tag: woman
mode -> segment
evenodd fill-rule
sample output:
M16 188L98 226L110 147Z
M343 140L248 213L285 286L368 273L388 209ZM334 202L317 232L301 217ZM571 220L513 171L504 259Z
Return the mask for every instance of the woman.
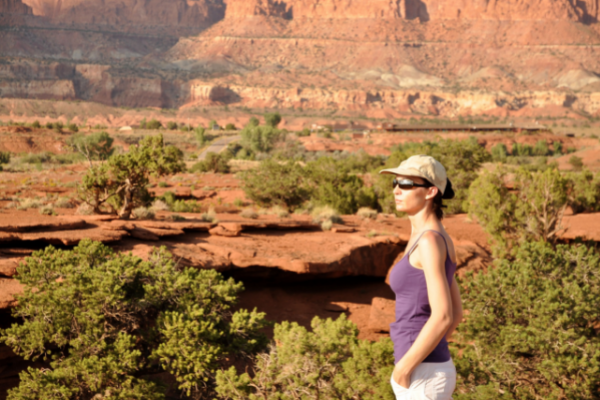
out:
M450 400L456 381L456 371L449 353L447 339L462 319L462 309L459 289L454 276L456 268L456 255L452 241L441 223L443 217L442 200L454 198L454 193L443 166L431 156L417 155L402 162L398 168L384 170L379 173L396 175L393 181L396 210L407 213L411 224L411 236L403 258L394 266L389 278L391 287L396 295L396 321L390 325L390 335L394 343L395 366L391 380L392 387L398 400Z

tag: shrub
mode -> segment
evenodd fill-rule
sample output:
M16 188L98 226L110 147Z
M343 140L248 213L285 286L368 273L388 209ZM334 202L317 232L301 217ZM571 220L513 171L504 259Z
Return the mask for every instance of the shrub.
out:
M142 207L138 207L132 210L132 212L133 216L137 219L151 219L155 217L155 213L153 209L152 208Z
M40 207L39 208L39 213L42 215L55 215L54 209L52 205L51 204L47 204Z
M295 163L279 163L273 160L265 160L255 169L241 172L241 182L243 190L248 198L260 206L265 207L269 207L273 205L280 205L292 209L296 208L309 198L310 194L305 171L301 166Z
M233 203L236 207L242 207L244 204L243 200L239 199L241 198L236 198Z
M255 117L253 117L255 116L251 117L246 126L251 127L256 127L260 125L260 124L259 120Z
M195 164L190 168L190 172L206 172L223 173L227 173L231 170L228 164L229 158L227 152L220 153L208 152L204 161L200 161Z
M19 303L13 310L13 315L21 321L2 331L1 339L19 355L36 360L42 358L49 361L50 368L38 369L30 368L20 374L20 385L9 393L9 399L44 398L80 399L85 398L163 399L169 382L175 382L181 394L197 399L211 397L215 369L231 354L250 354L264 347L266 340L258 330L264 326L264 314L245 310L231 311L243 286L211 269L202 270L178 267L165 248L154 249L146 262L130 254L115 254L108 246L85 239L72 250L60 250L50 247L33 253L18 269L18 279L24 286L24 294L18 295Z
M310 198L315 204L331 206L342 214L353 214L361 207L366 207L377 208L378 204L376 195L373 189L366 186L361 178L351 172L352 169L351 164L347 164L343 161L339 161L329 157L323 157L307 164L306 169L307 179L309 183L311 194Z
M183 171L185 167L182 160L183 156L182 152L174 146L164 146L162 134L154 137L150 136L143 138L139 146L132 146L127 153L112 155L105 164L90 168L84 177L78 189L81 200L89 204L98 212L101 205L108 204L112 209L117 210L120 218L128 219L133 209L150 203L152 198L147 189L150 175L162 176Z
M41 128L41 125L39 121L37 120L35 120L31 125L32 127L37 129Z
M257 219L258 217L258 213L252 209L251 208L247 208L243 210L242 211L240 214L243 218L253 219Z
M311 323L312 333L296 323L285 322L275 325L274 334L274 343L270 347L268 353L260 354L257 358L253 374L244 373L239 376L233 366L228 371L218 371L216 376L217 386L216 391L221 399L242 400L264 399L268 400L285 399L394 400L394 395L389 383L393 368L393 346L389 337L376 342L357 339L359 329L342 314L337 320L314 318Z
M172 214L167 217L173 221L184 221L187 219L177 214Z
M169 205L164 201L159 199L157 199L153 202L152 207L152 209L156 211L169 211L170 209Z
M273 113L266 113L264 114L265 124L270 127L275 128L278 126L281 121L281 115L277 112Z
M169 121L167 124L167 129L170 130L176 130L178 127L177 123L172 121Z
M582 158L574 155L569 158L568 162L572 167L575 171L581 171L584 165L583 162Z
M378 214L377 210L372 209L367 207L361 207L357 212L357 216L363 219L376 219Z
M88 204L86 203L81 203L77 208L75 212L78 215L90 215L94 214L94 208Z
M208 129L211 130L219 130L219 126L216 120L211 120L208 125Z
M514 156L532 156L533 154L533 150L532 146L525 144L513 143L511 154Z
M160 182L158 182L157 186L161 188L165 188L169 186L166 182L162 181Z
M210 207L209 210L201 215L201 219L206 222L216 222L217 220L217 215L214 209L215 208Z
M197 127L194 132L195 132L195 137L198 144L198 146L202 147L207 141L207 139L205 135L205 129L202 127Z
M561 155L563 151L563 147L561 142L555 141L553 143L553 154L556 155Z
M537 156L545 156L550 155L550 151L547 144L545 140L538 140L532 150L532 155Z
M333 223L331 220L325 220L321 222L321 227L323 231L328 231L332 229Z
M501 260L496 267L472 277L468 276L464 281L462 290L464 307L469 310L468 318L459 327L458 349L461 354L453 356L459 376L457 399L597 399L600 385L600 337L596 330L600 315L598 305L600 301L600 261L597 249L580 245L571 246L559 245L555 248L546 243L523 241L517 249L514 260Z
M280 206L274 206L269 209L269 214L271 214L275 215L280 218L285 218L289 217L289 213L288 210Z
M107 160L113 153L114 149L112 147L114 140L106 131L93 133L88 135L78 134L71 137L68 142L74 151L76 151L83 155L88 161L91 167L92 163L92 160Z
M550 242L555 242L561 228L561 221L568 203L569 182L555 169L549 169L542 172L532 172L519 169L515 178L516 193L510 193L504 184L504 171L484 172L471 186L469 196L469 213L474 216L495 242L494 251L496 255L511 254L513 249L519 242L540 240Z
M152 119L146 123L146 129L156 130L162 128L162 123L159 121L155 119Z
M572 172L565 174L570 184L569 199L569 203L574 213L591 212L600 211L600 174L595 175L585 168L582 172Z
M11 153L7 151L0 151L0 165L2 164L6 164L10 163L11 157Z
M492 147L491 150L491 156L493 161L498 162L506 162L506 161L508 154L507 146L502 143L498 143L498 144Z
M241 139L239 143L242 148L246 150L246 152L257 153L265 153L271 151L274 147L276 141L284 139L284 136L281 131L271 126L247 126L240 131Z
M54 206L58 208L74 208L74 206L71 199L67 197L60 197L54 202Z
M79 129L76 124L72 123L70 123L67 125L67 129L71 130L70 131L75 133L79 131Z
M43 206L44 205L42 201L40 199L36 198L24 198L19 201L19 204L16 208L19 210L26 210L32 208L39 208Z
M48 129L52 129L53 127L53 123L49 122L48 121L45 125L46 128Z
M299 137L305 137L310 136L311 132L310 131L308 128L305 128L301 130L303 131L299 131L295 134Z
M311 213L311 215L313 218L313 222L317 223L321 223L325 221L329 221L333 223L344 223L338 212L333 208L329 206L320 206L314 208Z
M225 130L237 130L236 126L232 123L229 123L225 126Z
M146 118L144 118L140 121L139 125L140 129L146 129L147 127L147 123Z

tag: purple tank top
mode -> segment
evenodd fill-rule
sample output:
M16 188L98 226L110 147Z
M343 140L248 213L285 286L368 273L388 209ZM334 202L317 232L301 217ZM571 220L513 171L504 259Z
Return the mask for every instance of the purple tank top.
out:
M396 295L395 312L396 322L390 324L390 336L394 344L394 354L396 363L400 360L413 344L431 314L424 271L412 266L409 261L409 256L425 230L399 262L395 264L389 278L391 288ZM440 363L450 360L450 354L445 336L436 347L422 362ZM456 270L456 263L452 262L449 254L445 237L439 232L432 230L442 236L446 245L446 253L445 270L449 285L451 285L453 276Z

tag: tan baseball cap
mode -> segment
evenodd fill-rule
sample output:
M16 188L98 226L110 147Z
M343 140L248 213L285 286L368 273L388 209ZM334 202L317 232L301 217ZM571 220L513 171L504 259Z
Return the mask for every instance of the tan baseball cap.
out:
M443 198L450 199L454 197L454 192L444 167L439 161L430 156L424 155L414 155L403 161L397 168L387 169L380 171L380 174L389 174L413 176L423 178L438 188L443 195Z

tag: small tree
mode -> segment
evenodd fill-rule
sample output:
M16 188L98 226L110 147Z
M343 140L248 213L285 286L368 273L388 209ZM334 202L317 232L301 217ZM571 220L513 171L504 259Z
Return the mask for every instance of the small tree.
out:
M88 135L78 134L71 137L68 142L75 152L76 150L83 155L88 161L92 168L92 160L107 160L112 154L114 149L112 147L114 140L107 132L101 131L103 132L98 132Z
M255 117L253 115L253 118L252 116L246 126L252 127L256 127L260 125L260 124L259 120Z
M109 158L107 163L97 167L90 168L79 187L79 195L82 200L93 207L95 212L99 212L99 207L107 202L113 209L118 210L119 218L128 219L133 209L138 207L147 205L152 199L147 189L150 175L159 176L180 172L184 170L183 155L181 151L173 146L164 146L162 134L154 137L149 136L144 138L138 146L131 146L127 153L114 155Z
M582 172L569 172L566 176L570 183L569 199L569 203L574 213L591 212L600 211L600 174L595 175L585 168Z
M77 125L73 123L69 123L67 126L67 127L71 132L76 133L80 130L79 129Z
M464 306L469 312L465 322L459 325L457 347L453 357L459 377L457 393L452 396L458 400L494 399L515 400L552 399L597 399L600 386L600 336L597 329L600 318L600 260L597 249L580 245L573 246L559 245L554 249L549 243L523 241L516 250L514 260L500 260L497 266L475 276L467 276L462 288Z
M194 132L196 140L198 144L198 146L202 147L207 141L207 140L204 127L198 126L195 130Z
M491 156L493 161L498 162L506 162L508 154L508 150L505 144L501 143L498 143L498 144L492 147L491 150Z
M572 166L573 170L577 171L581 171L584 165L583 162L582 158L574 155L569 158L568 163Z
M32 124L31 126L36 129L42 128L41 127L41 125L39 121L37 120L35 120Z
M549 149L546 141L544 140L538 140L532 150L532 154L536 156L546 156L550 154L550 150Z
M275 205L280 205L293 209L299 206L305 201L309 199L310 191L305 171L301 166L295 163L280 163L269 159L264 161L255 169L242 172L241 176L242 186L247 197L261 206L268 207Z
M225 128L225 130L235 130L237 129L235 125L232 123L228 123Z
M358 331L355 325L342 314L337 320L314 318L311 324L313 331L309 331L295 323L284 322L275 326L274 337L276 345L272 345L269 352L258 356L254 373L252 377L247 373L238 375L233 367L227 371L217 371L217 393L221 399L242 400L312 399L369 400L391 400L395 398L389 382L393 367L393 346L391 340L387 339L376 342L357 340Z
M3 171L2 164L8 164L10 161L11 157L11 153L7 151L5 153L4 151L0 151L0 171Z
M540 240L550 242L555 242L562 227L561 222L568 203L569 183L556 169L548 169L542 172L532 172L520 169L515 177L515 185L516 193L511 193L505 186L505 172L500 169L492 173L485 172L470 186L468 202L470 214L475 217L495 242L494 251L496 255L512 254L512 250L519 242Z
M146 128L149 129L156 130L162 128L162 123L159 121L155 119L152 119L146 123Z
M50 247L33 253L18 269L18 279L24 286L24 293L18 296L19 304L13 311L13 315L22 321L1 332L1 340L26 359L43 359L49 361L50 368L40 369L30 368L20 374L20 385L9 393L9 400L53 398L70 399L163 399L170 385L188 398L198 399L208 397L212 392L215 371L228 355L248 355L264 347L266 339L258 330L265 325L264 314L246 310L232 311L242 286L210 269L199 270L177 266L164 248L153 250L147 262L129 254L117 254L101 243L84 240L72 250L60 250Z
M266 113L264 114L265 124L273 128L277 128L282 119L281 115L277 112L273 113Z
M228 163L230 157L227 156L228 152L220 153L208 152L205 159L195 164L190 168L190 172L205 172L224 173L228 173L230 169Z
M178 127L177 123L172 121L169 121L167 124L167 129L170 130L176 130Z

